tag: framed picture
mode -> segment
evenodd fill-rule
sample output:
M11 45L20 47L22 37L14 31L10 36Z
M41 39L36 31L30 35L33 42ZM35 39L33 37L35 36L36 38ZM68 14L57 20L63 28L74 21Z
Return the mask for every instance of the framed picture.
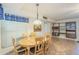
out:
M16 16L15 19L16 22L20 22L20 19L19 21L20 17L18 16Z
M4 19L3 14L0 14L0 20Z
M42 26L40 25L34 25L34 32L38 32L42 30Z
M0 14L3 14L3 9L4 8L0 7Z
M15 21L15 15L11 15L11 21Z
M3 14L3 9L4 8L0 7L0 20L4 19Z
M26 23L29 23L29 18L26 18Z
M11 15L9 13L5 13L5 20L11 21Z

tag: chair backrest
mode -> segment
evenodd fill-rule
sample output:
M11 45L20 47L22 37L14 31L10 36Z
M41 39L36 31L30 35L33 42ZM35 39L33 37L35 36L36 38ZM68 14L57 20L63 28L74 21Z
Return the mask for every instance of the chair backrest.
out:
M45 44L48 48L49 44L51 44L51 34L49 33L45 33Z
M16 42L15 38L12 38L12 44L13 42L14 51L17 53L15 54L19 54L17 52L16 46Z
M30 35L30 37L36 37L36 33L34 32L33 31Z
M51 36L51 34L49 33L45 33L45 37L48 38L52 37Z
M35 50L35 54L39 54L37 55L41 54L44 54L44 44L42 40L36 40L36 45Z
M23 33L22 36L23 37L28 37L28 34L27 33Z
M15 38L12 39L14 49L18 50L17 49L18 45L19 47L18 43L17 43Z
M16 47L16 41L14 37L12 40L12 42L14 47Z
M45 42L45 47L49 47L50 41L50 39L47 39Z
M51 44L51 41L52 37L50 33L45 33L45 40L50 42Z
M14 49L13 49L16 54L19 54L23 52L24 51L26 50L24 48L23 51L20 45L17 45L16 40L14 37L12 40ZM25 51L24 54L26 53Z

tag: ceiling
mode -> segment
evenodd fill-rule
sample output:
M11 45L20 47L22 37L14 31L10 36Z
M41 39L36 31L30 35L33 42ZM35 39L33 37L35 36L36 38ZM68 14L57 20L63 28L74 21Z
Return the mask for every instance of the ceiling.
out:
M49 18L49 19L56 20L69 19L75 18L79 18L79 4L75 3L40 3L39 6L39 18L42 18L40 17L45 16ZM13 14L15 12L16 13L17 11L17 13L21 12L22 13L26 16L30 18L31 17L32 18L36 18L36 4L32 3L23 3L25 4L21 3L13 3L15 4L9 3L10 4L7 3L2 5L5 6L8 11L11 10L12 10Z

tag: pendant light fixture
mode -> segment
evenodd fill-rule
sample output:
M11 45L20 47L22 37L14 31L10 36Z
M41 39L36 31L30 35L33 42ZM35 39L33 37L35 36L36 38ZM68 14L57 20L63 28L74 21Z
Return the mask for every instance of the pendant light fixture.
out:
M37 10L37 19L34 21L34 25L41 25L41 22L38 18L39 17L38 10L39 4L36 4Z

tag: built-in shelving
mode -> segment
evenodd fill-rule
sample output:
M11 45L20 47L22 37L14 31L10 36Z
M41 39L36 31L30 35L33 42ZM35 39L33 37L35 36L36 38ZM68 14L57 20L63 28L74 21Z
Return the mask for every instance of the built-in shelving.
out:
M62 35L65 39L66 38L76 39L76 22L65 22L61 23L53 23L52 30L52 35L54 36L58 36L62 37Z
M60 30L60 24L58 23L53 23L52 30L53 30L52 35L55 36L59 36Z
M66 34L66 28L65 23L60 23L60 34Z
M76 38L76 22L66 22L66 37L69 38L74 38L72 39Z

